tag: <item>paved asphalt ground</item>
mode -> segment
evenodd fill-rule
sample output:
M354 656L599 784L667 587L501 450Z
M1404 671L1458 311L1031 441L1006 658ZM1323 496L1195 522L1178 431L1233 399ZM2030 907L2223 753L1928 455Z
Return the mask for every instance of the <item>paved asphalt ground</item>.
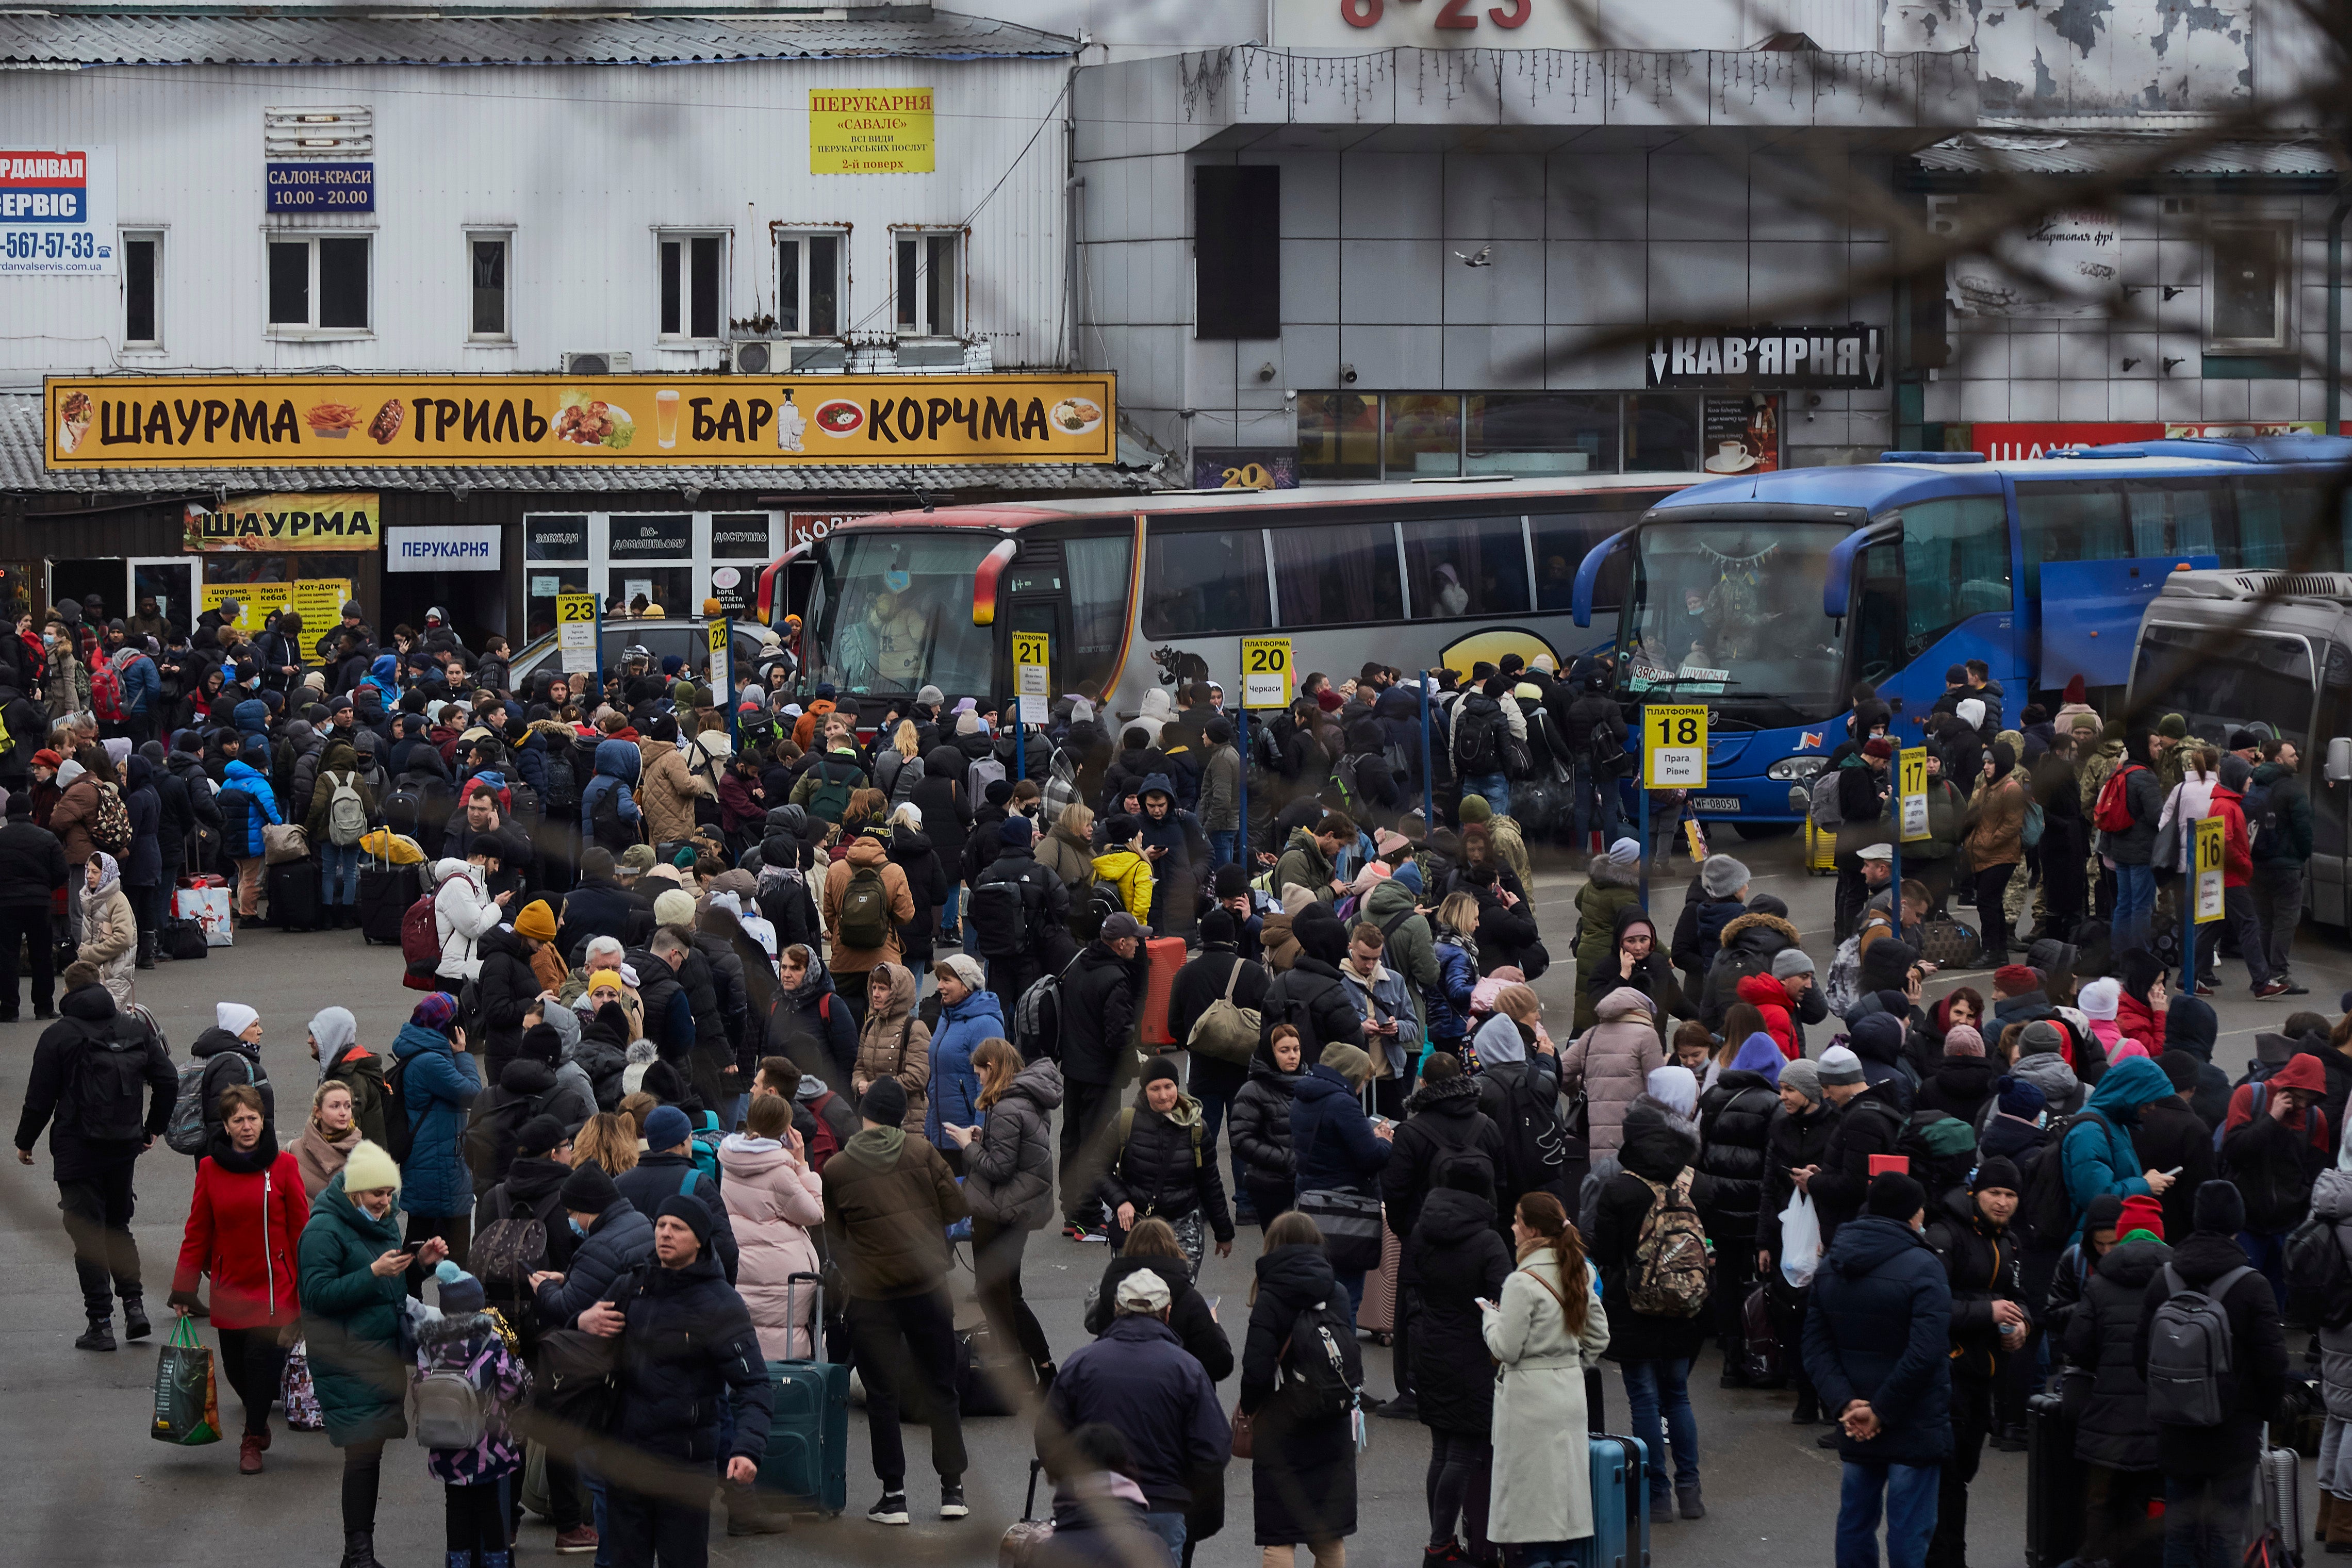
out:
M9 1500L0 1564L332 1564L340 1554L339 1457L321 1435L278 1432L262 1477L238 1477L234 1443L181 1451L146 1437L155 1341L109 1356L75 1352L79 1304L44 1151L30 1169L9 1163L0 1184L0 1465ZM1653 1547L1659 1568L1704 1563L1826 1563L1832 1556L1837 1461L1787 1419L1790 1396L1717 1389L1719 1359L1709 1346L1692 1374L1708 1518L1659 1528ZM363 1042L386 1046L415 996L399 987L397 954L346 933L292 936L259 931L200 963L167 964L138 980L180 1056L222 998L257 1006L266 1023L264 1053L283 1105L299 1107L316 1074L304 1046L306 1020L320 1007L339 1002L357 1012ZM887 1531L857 1518L875 1495L859 1413L852 1412L849 1518L766 1539L713 1539L715 1563L992 1563L999 1533L1019 1512L1030 1444L1017 1417L970 1422L971 1519L951 1525L923 1518L935 1502L919 1431L908 1432L917 1527ZM1376 1419L1361 1466L1361 1529L1349 1545L1355 1568L1412 1568L1425 1539L1423 1427ZM390 1568L441 1563L440 1493L412 1445L387 1450L377 1550ZM158 1331L192 1181L192 1163L158 1145L142 1163L136 1229ZM1103 1249L1042 1235L1030 1245L1026 1291L1058 1352L1077 1347L1085 1291L1102 1268ZM1989 1451L1973 1493L1971 1561L1979 1568L2006 1568L2021 1561L2025 1458ZM1726 847L1748 859L1758 887L1787 898L1817 962L1827 968L1830 882L1803 875L1790 841ZM2252 1052L2253 1034L2285 1017L2285 1002L2254 1003L2226 967L2219 1061L2236 1076ZM2352 983L2352 947L2341 934L2305 928L2295 967L2324 1010ZM1229 1471L1228 1528L1197 1552L1202 1568L1252 1565L1248 1465ZM1209 1260L1202 1289L1221 1300L1229 1333L1240 1331L1257 1235L1245 1229L1231 1260ZM1552 950L1568 950L1578 876L1539 875L1536 904ZM0 1106L17 1107L37 1030L26 1021L0 1028ZM1565 1016L1572 976L1564 962L1538 985L1555 1018ZM1682 861L1653 902L1669 929L1690 872ZM524 1561L555 1563L549 1527L528 1523L519 1547ZM1372 1392L1391 1393L1389 1352L1366 1346ZM1612 1375L1607 1397L1612 1429L1623 1429L1622 1387ZM223 1382L224 1419L236 1429L235 1398ZM964 1276L962 1317L977 1320Z

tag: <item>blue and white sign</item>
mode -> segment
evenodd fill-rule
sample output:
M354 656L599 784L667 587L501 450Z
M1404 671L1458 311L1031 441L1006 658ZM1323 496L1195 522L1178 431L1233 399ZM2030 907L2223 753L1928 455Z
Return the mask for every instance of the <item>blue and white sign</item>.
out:
M116 273L116 193L114 148L107 147L0 151L0 274L53 276L102 276Z
M500 567L500 527L492 524L395 528L386 531L386 571L499 570Z
M333 161L268 162L266 166L266 210L271 213L371 212L374 210L373 162Z

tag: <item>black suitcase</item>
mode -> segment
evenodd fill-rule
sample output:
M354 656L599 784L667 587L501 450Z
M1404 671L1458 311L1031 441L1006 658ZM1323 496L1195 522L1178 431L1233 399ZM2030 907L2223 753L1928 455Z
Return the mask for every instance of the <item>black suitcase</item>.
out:
M408 864L363 869L359 873L357 904L364 944L400 945L403 916L421 894L421 880L417 865Z
M267 868L266 885L270 923L286 931L315 931L321 926L320 869L316 862L306 859L281 862Z
M2026 1497L2025 1551L2026 1568L2053 1568L2074 1558L2083 1542L2086 1473L2074 1453L2074 1423L2064 1412L2062 1396L2038 1393L2028 1399L2028 1477Z

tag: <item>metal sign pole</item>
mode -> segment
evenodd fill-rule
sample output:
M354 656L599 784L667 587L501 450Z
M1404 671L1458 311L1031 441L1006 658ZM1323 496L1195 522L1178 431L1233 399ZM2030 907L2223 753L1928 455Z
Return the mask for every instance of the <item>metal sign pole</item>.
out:
M1650 794L1647 757L1650 748L1646 727L1647 704L1637 705L1638 733L1643 751L1642 763L1638 776L1638 839L1641 853L1640 893L1642 908L1647 910L1650 894Z
M2183 925L2180 993L2195 996L2199 972L2198 935L2196 917L2200 878L2198 859L2195 851L2194 821L2188 818L2184 810L2180 817L2182 841L2181 864L2187 869L2183 883L2182 913Z
M1433 771L1428 670L1419 671L1419 685L1422 766L1424 785L1423 822L1424 838L1434 830L1433 810ZM1435 890L1423 890L1425 895Z
M1235 850L1236 860L1244 869L1245 877L1254 874L1254 861L1249 852L1248 791L1249 752L1248 748L1246 693L1245 688L1236 695L1242 699L1237 703L1234 715L1237 755L1238 813Z

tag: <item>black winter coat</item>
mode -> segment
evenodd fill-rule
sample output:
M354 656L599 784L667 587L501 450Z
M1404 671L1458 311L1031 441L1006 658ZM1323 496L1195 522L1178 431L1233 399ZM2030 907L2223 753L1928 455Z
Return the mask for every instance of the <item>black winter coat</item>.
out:
M2001 1072L1998 1064L1987 1056L1958 1057L1944 1055L1934 1065L1915 1093L1914 1110L1939 1110L1974 1125L1986 1103L1996 1097L1995 1082Z
M1406 1119L1394 1132L1391 1158L1381 1172L1380 1184L1387 1227L1402 1239L1413 1236L1423 1206L1438 1186L1440 1166L1454 1155L1469 1154L1483 1159L1490 1186L1505 1174L1506 1149L1502 1133L1482 1109L1477 1080L1464 1075L1423 1084L1406 1101ZM1400 1281L1411 1279L1408 1264L1400 1264Z
M1831 1136L1837 1126L1837 1113L1824 1103L1802 1117L1791 1116L1784 1107L1775 1111L1768 1130L1765 1175L1757 1219L1756 1247L1773 1255L1776 1262L1780 1253L1780 1216L1795 1191L1790 1171L1824 1162Z
M1263 964L1242 959L1234 944L1207 944L1178 971L1171 988L1167 1018L1171 1035L1181 1046L1208 1007L1222 998L1235 963L1247 963L1234 988L1234 1003L1238 1008L1260 1011L1272 976ZM1240 1093L1250 1074L1250 1064L1224 1061L1198 1051L1189 1052L1188 1086L1194 1097L1214 1097L1229 1103Z
M1865 1215L1843 1228L1815 1277L1803 1332L1803 1362L1825 1415L1835 1416L1857 1398L1870 1403L1883 1428L1867 1442L1839 1433L1839 1452L1846 1461L1937 1466L1951 1454L1949 1342L1950 1290L1946 1270L1921 1236L1902 1221Z
M615 1199L576 1242L563 1278L545 1281L537 1291L541 1326L548 1329L574 1327L579 1312L594 1303L614 1299L615 1287L634 1270L649 1263L653 1255L653 1223L625 1199Z
M2164 1211L2165 1236L2186 1238L2193 1232L2194 1202L2198 1187L2218 1176L2218 1158L2209 1128L2190 1106L2174 1096L2144 1104L2129 1134L2142 1169L2167 1171L2179 1168L2179 1174L2159 1200Z
M925 833L944 865L960 868L973 821L972 807L963 787L969 760L952 746L935 747L925 758L925 775L913 788L908 799L921 810Z
M1180 1102L1176 1113L1188 1120L1177 1121L1140 1103L1134 1107L1129 1134L1105 1172L1098 1192L1114 1214L1124 1204L1133 1204L1138 1220L1150 1215L1171 1221L1198 1211L1220 1242L1231 1242L1235 1233L1213 1146L1201 1133L1199 1106Z
M1139 943L1133 960L1122 960L1100 941L1088 943L1064 977L1059 1019L1059 1055L1066 1082L1106 1086L1123 1077L1129 1036L1148 986L1146 950Z
M1989 1380L2008 1358L1992 1312L1995 1301L2024 1301L2015 1238L2007 1228L1993 1229L1976 1210L1973 1198L1966 1190L1954 1190L1930 1207L1925 1239L1945 1265L1952 1299L1950 1326L1953 1373Z
M698 1168L689 1155L650 1152L642 1156L637 1166L614 1178L622 1197L642 1214L657 1215L661 1205L671 1197L688 1193L700 1200L712 1216L710 1240L705 1255L713 1257L730 1285L737 1275L740 1249L727 1207L721 1199L718 1181Z
M1339 1287L1322 1247L1293 1243L1255 1260L1256 1298L1250 1309L1243 1357L1239 1407L1258 1416L1252 1467L1255 1542L1262 1546L1351 1535L1357 1529L1356 1448L1349 1413L1305 1417L1294 1415L1286 1400L1274 1397L1276 1370L1300 1311L1333 1301ZM1336 1310L1346 1312L1344 1298Z
M2242 1277L2221 1299L2232 1330L2232 1371L2219 1378L2224 1419L2218 1427L2158 1426L2158 1463L2168 1478L2208 1478L2242 1471L2255 1463L2263 1444L2263 1425L2274 1412L2284 1389L2289 1363L2283 1327L2273 1291L2258 1270ZM2174 1247L2170 1265L2186 1286L2200 1289L2249 1260L2233 1237L2198 1231ZM2160 1273L2152 1282L2142 1301L2134 1342L2133 1366L2146 1379L2152 1318L2166 1296Z
M1281 1183L1286 1190L1291 1186L1294 1172L1290 1129L1291 1105L1301 1073L1281 1071L1275 1064L1268 1047L1262 1042L1249 1068L1247 1081L1234 1099L1228 1122L1232 1150L1245 1170L1245 1179Z
M1479 1299L1497 1300L1514 1263L1497 1230L1494 1205L1481 1195L1445 1186L1429 1193L1404 1246L1399 1278L1413 1281L1410 1288L1418 1308L1410 1342L1411 1368L1421 1422L1433 1430L1487 1441L1491 1431L1495 1379L1492 1358L1485 1343Z
M639 946L651 936L651 909L614 882L585 876L562 898L562 924L558 937L560 948L568 957L575 955L586 936L608 936L628 946Z
M1516 966L1532 981L1549 967L1549 956L1542 947L1539 932L1529 904L1514 873L1505 868L1493 883L1475 881L1467 872L1456 873L1448 890L1470 893L1479 906L1477 938L1481 975L1490 975L1500 967ZM1499 895L1498 888L1520 895L1517 904L1507 904Z
M10 819L0 830L0 906L49 908L53 891L65 885L68 871L59 839L47 830L36 826L29 816Z
M1702 1148L1697 1167L1707 1177L1708 1202L1700 1209L1703 1221L1719 1253L1730 1249L1752 1253L1756 1245L1759 1207L1762 1198L1772 1118L1780 1109L1777 1094L1760 1072L1725 1071L1697 1103Z
M1603 1306L1612 1333L1606 1357L1620 1362L1687 1359L1695 1356L1710 1319L1705 1310L1687 1318L1637 1312L1629 1301L1629 1283L1642 1227L1655 1199L1643 1179L1670 1187L1687 1164L1687 1136L1662 1120L1627 1122L1618 1157L1623 1168L1601 1187L1589 1257L1603 1276Z
M898 927L902 956L911 967L926 967L935 952L936 910L944 904L950 884L929 836L901 822L893 828L886 856L903 870L915 911L913 919Z
M1299 1030L1304 1066L1312 1067L1324 1047L1336 1041L1364 1049L1363 1019L1352 1002L1334 964L1302 956L1268 987L1262 1010L1262 1042L1270 1040L1273 1028L1286 1022Z
M1907 1120L1900 1106L1900 1099L1891 1082L1871 1086L1840 1110L1818 1173L1808 1186L1819 1213L1825 1252L1833 1243L1837 1228L1861 1212L1870 1181L1869 1159L1875 1155L1893 1155Z
M1087 1332L1099 1337L1115 1319L1118 1285L1129 1275L1145 1269L1158 1274L1171 1291L1170 1324L1185 1350L1193 1355L1213 1383L1231 1375L1236 1363L1230 1342L1195 1283L1186 1259L1116 1254L1108 1260L1093 1300L1087 1305L1084 1320Z
M524 1014L542 989L520 936L509 925L496 925L477 940L476 950L482 965L477 983L488 1080L499 1082L504 1069L520 1049Z
M2090 1384L2076 1411L2075 1455L2083 1460L2120 1469L2151 1471L2158 1464L2158 1433L2147 1416L2147 1384L2135 1360L2135 1342L2148 1284L2173 1254L2165 1242L2142 1240L2116 1247L2098 1260L2083 1298L2067 1321L2063 1349L2068 1364L2080 1369Z
M614 1427L615 1437L639 1450L709 1469L720 1458L747 1457L756 1463L765 1452L772 1411L772 1389L755 1329L741 1299L727 1282L717 1260L706 1252L684 1269L651 1268L626 1305L619 1368L620 1406ZM720 1406L723 1400L732 1407L734 1437L723 1456L720 1450Z

